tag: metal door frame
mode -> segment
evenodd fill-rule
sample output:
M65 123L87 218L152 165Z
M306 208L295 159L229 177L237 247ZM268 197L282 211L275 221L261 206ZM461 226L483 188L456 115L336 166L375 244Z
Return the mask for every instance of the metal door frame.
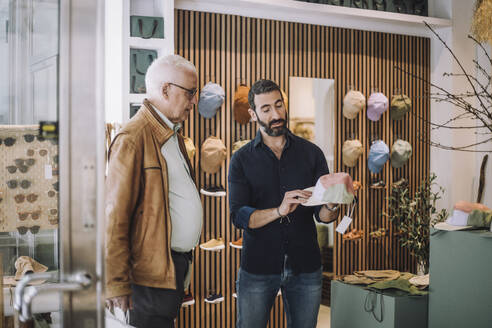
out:
M59 43L59 125L60 191L59 195L60 213L60 268L61 278L77 271L87 271L92 275L93 283L89 289L79 292L61 294L63 307L61 327L104 327L104 277L103 273L104 215L105 130L104 125L104 0L60 0Z

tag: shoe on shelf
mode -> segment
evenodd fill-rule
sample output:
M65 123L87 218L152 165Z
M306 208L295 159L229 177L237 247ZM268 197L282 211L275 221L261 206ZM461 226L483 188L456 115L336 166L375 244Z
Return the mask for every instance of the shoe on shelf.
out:
M232 295L234 298L237 298L237 293L234 292Z
M404 187L408 185L408 181L404 178L402 178L397 181L392 183L392 187L395 188L399 188Z
M362 238L364 230L360 230L354 229L349 232L344 234L343 233L342 239L345 240L357 240Z
M200 193L207 196L216 197L224 197L226 196L226 192L224 188L221 186L205 186L205 187L200 189Z
M229 245L234 248L241 249L242 249L242 237L238 239L238 240L230 242Z
M379 239L385 236L387 231L387 229L383 228L381 228L377 230L369 233L370 236L375 239Z
M188 293L183 296L182 307L186 307L195 304L195 301L193 296L191 292Z
M357 181L353 181L353 188L356 193L360 188L361 190L362 186L361 182Z
M205 302L208 303L212 304L216 304L224 301L224 298L221 293L215 294L217 293L211 293L205 298Z
M376 181L372 183L371 182L370 188L373 189L381 189L385 188L385 182L383 180L380 180Z
M219 238L217 239L212 239L200 245L200 248L204 250L213 251L218 251L225 248L223 238Z

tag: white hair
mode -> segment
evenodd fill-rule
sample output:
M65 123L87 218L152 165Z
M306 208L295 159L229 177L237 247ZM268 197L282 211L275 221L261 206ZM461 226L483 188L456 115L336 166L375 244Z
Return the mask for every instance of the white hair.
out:
M153 61L151 65L149 66L145 77L146 93L149 98L157 98L161 96L161 88L164 83L169 82L168 77L166 73L166 66L175 68L181 70L188 70L196 72L196 68L191 62L184 58L178 55L171 54L160 57Z

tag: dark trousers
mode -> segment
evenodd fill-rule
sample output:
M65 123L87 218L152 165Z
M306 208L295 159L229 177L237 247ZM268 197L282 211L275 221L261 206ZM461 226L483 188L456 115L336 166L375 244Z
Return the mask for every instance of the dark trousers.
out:
M189 265L191 258L191 253L180 253L172 251L172 258L174 263L176 279L177 289L168 289L156 288L132 284L132 292L133 310L130 311L130 324L138 328L174 328L174 321L178 314L184 294L184 281Z

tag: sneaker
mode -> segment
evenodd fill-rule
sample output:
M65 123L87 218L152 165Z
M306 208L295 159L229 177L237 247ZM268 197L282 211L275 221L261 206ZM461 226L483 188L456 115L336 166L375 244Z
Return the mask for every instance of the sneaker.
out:
M225 197L226 195L226 193L225 189L221 186L211 186L207 187L207 185L205 188L201 188L200 191L200 193L207 196L218 197Z
M225 248L224 242L222 238L217 238L219 239L212 239L207 242L200 245L200 248L204 250L213 251L217 251Z
M234 298L237 298L237 293L234 292L232 295Z
M401 178L401 179L393 183L392 182L392 187L394 188L398 188L407 186L408 183L406 179L405 178Z
M282 295L281 289L279 289L277 295L276 294L277 297Z
M382 180L377 181L373 182L370 186L371 189L381 189L385 188L385 182Z
M242 237L238 239L238 240L230 242L229 245L234 248L241 249L242 249Z
M213 293L214 294L211 294L205 298L205 302L207 303L216 304L221 302L224 301L224 298L221 293L217 294Z
M183 296L182 307L190 306L191 305L195 304L195 301L191 292L188 293Z
M369 233L370 236L375 239L379 239L385 236L386 236L386 232L387 232L385 228L381 228L377 230Z

